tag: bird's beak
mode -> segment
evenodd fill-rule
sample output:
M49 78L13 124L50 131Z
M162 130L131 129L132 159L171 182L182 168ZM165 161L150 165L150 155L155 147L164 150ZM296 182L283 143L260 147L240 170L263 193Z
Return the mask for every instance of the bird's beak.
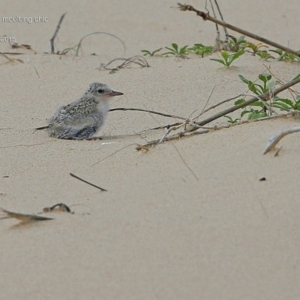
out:
M110 97L115 96L119 96L124 94L122 92L112 91L108 94L106 95Z

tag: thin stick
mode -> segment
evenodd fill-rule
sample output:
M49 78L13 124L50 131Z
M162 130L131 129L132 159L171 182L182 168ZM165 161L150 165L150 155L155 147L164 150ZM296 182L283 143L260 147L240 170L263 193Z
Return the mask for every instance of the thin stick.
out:
M193 135L195 135L207 133L210 131L208 130L203 130L201 131L196 131L190 132L186 131L175 134L165 138L164 141L169 141ZM159 144L159 142L162 140L160 139L156 139L158 140L153 140L144 145L138 145L136 148L137 151L146 149L150 146L153 146Z
M222 21L224 22L224 19L219 6L217 0L214 0L216 6ZM224 27L225 36L226 36L225 42L227 43L228 41L228 35L229 37L226 27Z
M186 120L186 118L174 115L173 115L162 113L155 111L143 109L133 108L114 108L109 110L110 112L119 110L124 111L137 111L146 112L159 115L166 117L173 118L181 119L182 120Z
M51 53L54 53L54 41L57 35L60 28L62 22L67 12L66 12L61 16L55 31L51 39L50 38L51 49Z
M197 119L198 117L202 115L205 111L205 109L208 104L213 93L216 86L214 86L205 104L201 112L198 116L194 117L193 120Z
M195 173L191 168L186 162L181 154L177 148L173 143L171 143L173 147L176 151L182 161L187 168L195 178L198 182L199 180L199 179Z
M26 53L22 53L20 52L21 53L10 52L1 52L1 54L10 55L23 55Z
M295 55L299 57L300 53L297 52L287 47L286 47L262 37L247 31L232 25L219 20L210 16L209 13L206 13L202 11L196 10L193 6L189 5L183 5L179 3L178 4L178 8L182 11L191 11L195 12L198 16L202 17L204 21L208 20L220 25L224 27L240 33L244 35L262 42L269 45Z
M220 39L220 32L218 26L218 24L215 24L216 28L217 36L216 40L217 39L218 42ZM216 16L215 12L214 7L211 0L210 1L210 3L214 17L216 18ZM206 6L205 9L207 10Z
M236 96L235 97L229 98L220 102L221 103L217 103L217 104L210 107L202 112L201 111L201 115L200 116L205 113L221 105L236 99L240 97L245 96L245 94L240 94Z
M71 173L70 174L71 176L81 181L94 187L101 190L102 191L107 191L107 190L102 188L87 181L81 178L80 178L77 176Z

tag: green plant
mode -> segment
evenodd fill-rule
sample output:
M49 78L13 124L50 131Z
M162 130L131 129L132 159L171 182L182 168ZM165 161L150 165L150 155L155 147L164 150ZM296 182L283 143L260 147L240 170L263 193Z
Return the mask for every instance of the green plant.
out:
M248 42L245 40L245 36L241 35L238 39L233 36L229 35L228 48L229 46L230 51L236 52L242 49L244 49L244 45Z
M275 53L279 55L278 60L281 61L300 61L300 57L296 55L286 52L280 49L276 49L274 50L270 50L270 51ZM300 54L300 51L297 52Z
M272 80L272 75L268 73L263 73L258 75L259 83L255 83L252 81L247 79L243 76L239 74L239 78L245 83L246 83L250 91L257 95L258 100L248 105L244 109L241 113L240 118L234 119L230 116L224 116L228 119L227 122L232 124L236 123L241 120L243 116L247 115L249 120L263 118L268 116L267 111L268 109L275 108L288 112L292 110L296 110L300 111L300 95L296 95L295 101L286 98L282 98L277 96L273 97L271 102L264 101L259 99L259 96L270 91L279 81ZM235 101L234 105L238 106L245 103L245 99L242 98ZM299 73L293 80L294 80L300 77Z
M260 100L258 100L249 105L243 110L241 114L241 119L244 115L248 115L248 120L253 119L257 119L265 117L269 116L268 115L266 111L266 107L265 103ZM242 104L247 100L243 99L239 99L233 103L237 106Z
M174 55L182 58L186 58L189 52L188 49L188 45L185 46L180 48L176 43L172 43L172 48L168 47L164 47L169 51L162 54L163 55Z
M260 43L256 44L250 42L246 42L244 46L244 49L248 48L252 50L253 57L254 56L259 52L264 51L259 49L263 48L268 48L268 46L263 44L264 43Z
M231 124L234 124L240 121L242 119L238 118L234 119L230 116L228 115L223 116L226 118L227 118L227 122Z
M202 44L194 44L194 46L190 48L188 48L188 50L195 53L196 54L201 56L202 57L207 54L211 54L213 50L213 46L206 46Z
M150 55L148 56L153 56L157 53L162 50L162 48L158 48L160 49L157 49L151 52L152 51L146 50L142 50L140 51L145 54L142 54L145 56Z
M268 51L264 50L260 50L255 54L258 56L262 59L267 60L271 59L275 59L275 57L271 55Z
M223 59L210 59L210 60L218 62L224 65L225 66L229 67L230 66L232 62L245 53L244 50L240 50L232 54L229 54L229 52L223 50L222 52L221 50L221 55Z
M258 75L258 79L262 82L260 83L255 83L250 80L249 80L244 77L245 76L239 75L239 77L242 81L248 85L249 90L256 94L256 95L260 95L266 93L278 83L278 81L271 81L272 77L272 75L268 73L263 73Z
M263 73L258 75L259 82L258 83L254 83L253 81L247 79L243 76L239 74L239 77L248 87L250 91L251 91L258 96L268 92L271 89L279 82L277 81L273 81L272 79L272 75L268 73ZM269 115L267 113L268 103L258 98L258 100L254 102L250 105L244 109L245 110L241 113L241 117L242 117L246 114L248 114L248 119L256 119L266 117ZM245 100L244 99L240 99L235 102L235 105L239 105L245 102Z
M282 98L275 96L273 100L273 104L272 106L279 109L283 111L297 110L300 111L300 98L299 94L296 98L296 101L294 102L291 100L286 98Z

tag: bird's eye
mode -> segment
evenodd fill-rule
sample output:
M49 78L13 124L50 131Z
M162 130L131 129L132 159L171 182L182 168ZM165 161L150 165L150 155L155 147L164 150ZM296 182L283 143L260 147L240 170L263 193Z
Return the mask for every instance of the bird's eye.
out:
M104 89L98 89L98 93L104 94L103 93L105 92Z

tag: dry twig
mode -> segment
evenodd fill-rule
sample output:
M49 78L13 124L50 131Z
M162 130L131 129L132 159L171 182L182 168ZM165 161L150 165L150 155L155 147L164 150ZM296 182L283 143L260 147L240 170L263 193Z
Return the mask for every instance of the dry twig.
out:
M102 191L108 191L105 189L100 187L85 180L71 173L70 174L71 176L83 182L96 188L101 190Z
M66 12L61 16L55 31L51 39L50 38L51 50L52 55L54 52L54 41L57 35L60 28L62 22L67 12Z

